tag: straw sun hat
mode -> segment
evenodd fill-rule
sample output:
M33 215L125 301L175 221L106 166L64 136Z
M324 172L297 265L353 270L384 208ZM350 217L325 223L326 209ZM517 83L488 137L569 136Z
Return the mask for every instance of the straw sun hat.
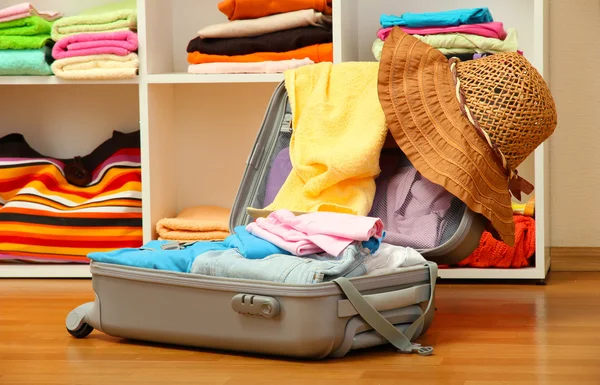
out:
M520 200L522 191L527 194L533 192L533 186L517 175L516 169L528 155L554 132L557 122L555 103L542 75L519 53L501 53L479 59L462 62L457 59L448 59L438 50L395 27L385 42L380 63L378 86L379 98L392 136L417 170L427 179L442 186L462 201L471 209L489 220L493 234L509 245L514 245L514 226L511 193Z

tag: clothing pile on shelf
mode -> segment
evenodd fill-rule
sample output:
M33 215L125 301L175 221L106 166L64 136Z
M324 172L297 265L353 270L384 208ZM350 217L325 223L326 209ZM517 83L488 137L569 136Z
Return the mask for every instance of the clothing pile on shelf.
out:
M21 134L10 134L0 138L0 247L0 262L89 263L88 254L93 251L108 251L121 248L138 247L143 243L142 234L141 170L139 131L128 133L115 131L111 137L98 146L88 155L71 159L59 159L48 157L34 150Z
M169 241L151 241L137 249L130 248L105 252L89 253L89 259L99 262L220 277L250 279L292 284L313 284L329 281L342 276L346 278L387 273L402 267L415 266L427 262L415 249L382 243L385 235L381 219L328 212L312 213L296 216L288 210L276 210L267 217L245 226L235 227L234 233L221 242L202 241L185 243Z
M230 209L216 206L198 206L185 208L174 218L164 218L158 221L156 225L156 230L159 240L186 241L197 241L204 240L208 241L217 240L223 240L230 235L229 226Z
M53 60L51 53L54 42L51 38L51 30L54 22L62 17L61 13L54 11L38 11L31 3L20 3L0 10L0 76L43 76L52 75L51 67Z
M512 202L512 206L514 214L518 215L522 215L534 218L535 216L535 195L532 195L525 203L519 202Z
M286 70L314 63L333 61L331 0L297 0L276 2L268 0L224 0L217 5L219 9L230 21L206 26L198 31L198 35L189 42L187 47L189 67L187 72L200 74L217 73L280 73Z
M136 77L139 66L138 51L136 0L127 0L121 2L95 7L75 16L70 16L62 18L53 24L51 34L52 38L56 43L53 48L52 55L55 60L51 67L56 76L65 79L79 80L88 79L123 79Z
M518 48L518 38L516 29L512 28L505 29L503 23L494 20L492 15L487 7L458 9L446 11L423 13L405 13L400 16L382 14L380 18L381 27L377 32L377 37L373 43L372 50L374 57L379 61L381 57L383 46L393 27L397 26L404 32L438 49L448 58L457 57L463 61L477 59L489 55L504 52L517 52L522 53Z

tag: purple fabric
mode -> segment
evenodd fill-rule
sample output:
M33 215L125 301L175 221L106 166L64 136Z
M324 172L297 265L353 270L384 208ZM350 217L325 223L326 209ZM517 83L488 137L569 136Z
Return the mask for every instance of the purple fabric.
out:
M265 196L263 204L263 208L271 204L280 190L288 176L292 170L292 166L288 146L280 151L274 159L270 170L267 179L265 191Z
M445 217L452 204L453 196L442 187L431 182L423 177L411 166L398 167L393 164L393 160L398 161L398 157L392 157L392 164L382 165L382 174L377 181L377 192L370 216L377 216L381 218L384 224L386 232L385 243L401 246L422 249L433 248L439 246L447 223Z

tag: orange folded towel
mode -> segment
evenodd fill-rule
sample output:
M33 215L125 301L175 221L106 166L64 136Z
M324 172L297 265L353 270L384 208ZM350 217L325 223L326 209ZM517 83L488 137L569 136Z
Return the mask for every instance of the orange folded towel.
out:
M515 246L511 247L504 243L493 238L489 232L485 231L481 239L479 247L468 257L458 264L462 267L487 268L521 268L530 266L529 259L535 254L535 220L530 217L519 215L514 215L515 227Z
M211 206L197 206L184 209L174 218L164 218L158 221L156 225L156 229L160 240L191 241L197 241L222 240L230 235L229 224L230 210L221 207Z
M220 62L255 62L272 61L296 59L301 60L307 58L316 63L323 62L333 62L333 43L326 43L307 46L298 49L279 53L275 52L260 52L244 55L237 55L233 56L204 54L197 51L188 53L188 62L191 64L196 64Z
M258 18L275 14L289 12L306 9L314 9L319 12L327 14L332 14L332 0L240 0L223 0L218 5L218 9L227 16L229 20L246 19L251 19Z

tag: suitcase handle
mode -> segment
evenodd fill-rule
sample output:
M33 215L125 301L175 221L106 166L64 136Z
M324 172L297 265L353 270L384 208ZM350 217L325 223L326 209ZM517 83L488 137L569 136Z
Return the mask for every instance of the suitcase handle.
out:
M423 329L426 319L433 317L434 308L433 305L435 294L435 286L437 278L437 265L434 263L427 263L430 274L430 282L431 288L429 301L426 309L423 314L402 333L384 317L367 301L347 278L341 277L332 281L337 284L344 293L358 314L375 330L401 352L406 353L416 352L421 355L430 355L434 352L432 347L423 347L412 342Z
M241 314L260 316L267 318L272 318L279 314L280 308L279 302L275 298L271 297L248 294L237 294L232 298L231 305L233 310Z
M395 291L376 294L364 295L363 297L373 308L379 312L405 307L421 303L429 300L431 295L431 288L429 284L425 284ZM350 317L359 314L349 299L338 300L338 318Z

